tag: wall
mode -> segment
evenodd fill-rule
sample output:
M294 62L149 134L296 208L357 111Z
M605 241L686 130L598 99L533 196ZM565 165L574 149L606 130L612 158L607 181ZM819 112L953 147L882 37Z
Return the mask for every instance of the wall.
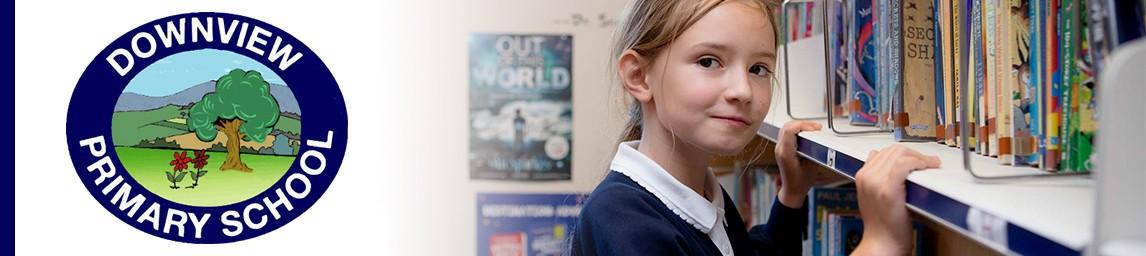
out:
M377 116L378 111L353 110L353 120L379 119L383 131L356 131L356 133L383 132L383 142L397 142L380 154L403 157L382 166L395 166L384 171L393 173L392 178L403 182L389 182L400 187L383 198L398 200L403 208L391 214L400 219L399 229L410 232L397 238L403 242L393 245L401 251L414 251L428 255L469 255L476 251L476 194L480 192L525 192L548 193L589 192L603 177L623 122L616 94L619 90L606 72L612 32L615 26L602 28L596 20L600 13L615 21L626 1L595 0L591 1L516 1L465 1L457 2L421 1L407 2L398 15L383 20L394 31L387 33L386 45L392 45L381 56L409 72L396 72L384 80L382 94L399 93L405 95L383 109L398 108L404 110L392 117ZM497 33L567 33L573 35L573 124L574 128L572 182L518 182L470 180L467 166L468 144L467 38L474 32ZM574 26L566 22L575 14L581 14L593 22L583 26ZM349 95L347 100L371 100Z

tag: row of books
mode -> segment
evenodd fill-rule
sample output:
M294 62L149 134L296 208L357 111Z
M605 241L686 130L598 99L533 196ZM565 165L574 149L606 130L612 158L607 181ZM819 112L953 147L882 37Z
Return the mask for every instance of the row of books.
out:
M1000 164L1035 166L1049 171L1088 172L1092 167L1093 138L1097 125L1096 80L1106 56L1119 45L1146 35L1145 1L1063 0L965 0L951 1L929 0L828 0L825 7L827 15L827 41L833 94L832 111L846 115L852 124L878 127L893 132L897 141L934 141L955 147L967 146L982 155L997 157ZM973 128L968 136L969 145L960 145L959 126L962 122ZM959 115L967 111L967 121Z
M779 186L779 180L778 167L774 166L766 166L756 167L735 174L735 180L729 191L730 196L735 202L742 217L744 222L749 228L756 225L761 225L765 223L769 216L771 207L777 195Z
M787 25L780 28L785 31L784 35L788 41L796 41L807 38L817 34L822 34L822 8L817 7L816 2L802 2L798 3L790 3L784 11L787 18Z
M781 182L780 178L779 167L773 164L765 164L763 165L753 165L749 167L730 172L730 175L721 176L720 181L739 209L738 210L748 228L757 225L765 224L769 217L771 206L775 204ZM807 171L814 171L812 185L818 187L833 187L852 182L851 180L828 169L818 166L810 166ZM766 153L771 154L771 150Z

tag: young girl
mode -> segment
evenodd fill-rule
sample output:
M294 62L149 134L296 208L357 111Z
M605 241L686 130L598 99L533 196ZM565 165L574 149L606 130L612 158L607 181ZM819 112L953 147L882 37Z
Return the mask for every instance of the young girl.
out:
M820 130L819 123L791 121L784 126L775 152L781 168L782 184L767 224L747 230L733 203L707 167L712 156L737 154L750 141L767 113L771 97L771 80L776 61L776 30L769 5L760 1L710 0L635 0L624 15L614 50L615 66L624 90L631 97L629 125L605 178L592 193L582 209L573 237L571 253L575 255L714 255L799 254L807 216L805 201L813 175L802 170L795 153L795 137L798 132ZM906 255L911 245L909 218L904 203L904 182L909 171L939 166L938 159L900 146L894 146L869 155L866 165L856 176L861 212L865 226L864 237L856 253L860 255Z

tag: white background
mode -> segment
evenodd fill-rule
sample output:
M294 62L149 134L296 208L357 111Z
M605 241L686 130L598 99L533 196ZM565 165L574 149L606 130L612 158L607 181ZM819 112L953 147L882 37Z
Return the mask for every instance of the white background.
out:
M146 255L269 254L470 255L476 251L476 192L588 192L603 176L623 122L616 89L605 72L612 27L573 26L556 22L580 13L593 20L602 13L615 20L625 1L613 0L573 1L447 1L359 2L315 1L292 3L277 1L181 1L177 2L137 1L126 2L86 1L17 1L16 6L16 250L18 255ZM120 221L89 195L68 158L65 130L66 113L71 93L84 69L113 39L146 22L176 14L201 11L228 12L261 20L290 33L312 49L331 69L346 99L350 124L345 161L329 190L312 208L284 227L253 239L223 245L193 245L156 238ZM574 111L573 180L561 182L470 181L468 170L467 39L472 32L574 34Z

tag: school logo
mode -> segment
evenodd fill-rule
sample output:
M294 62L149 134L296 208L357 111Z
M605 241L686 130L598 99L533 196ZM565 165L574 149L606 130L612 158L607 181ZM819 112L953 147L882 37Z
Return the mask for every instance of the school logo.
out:
M224 13L187 13L159 19L139 26L116 39L89 64L73 92L67 116L67 145L79 178L94 198L120 220L142 231L166 239L189 243L226 243L253 238L282 227L310 208L329 187L342 161L347 141L347 117L344 100L333 76L314 51L283 30L253 18Z

